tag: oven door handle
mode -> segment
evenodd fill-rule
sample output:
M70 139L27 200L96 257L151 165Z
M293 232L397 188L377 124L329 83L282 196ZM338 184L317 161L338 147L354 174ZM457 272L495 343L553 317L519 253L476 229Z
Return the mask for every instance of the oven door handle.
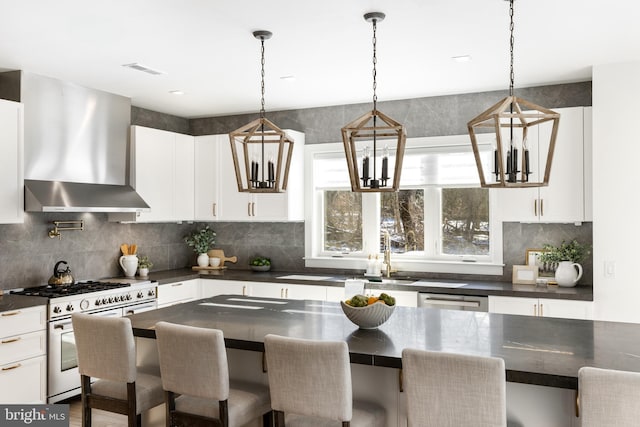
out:
M71 327L72 325L72 321L68 321L66 322L56 323L53 325L53 329L59 329L64 330L67 326Z

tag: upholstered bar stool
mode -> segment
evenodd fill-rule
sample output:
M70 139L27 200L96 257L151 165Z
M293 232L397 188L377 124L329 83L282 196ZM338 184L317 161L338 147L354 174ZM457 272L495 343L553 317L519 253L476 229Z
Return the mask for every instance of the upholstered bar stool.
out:
M197 423L204 421L211 425L240 426L260 417L267 426L271 422L271 411L268 386L243 382L230 382L226 351L223 334L220 330L180 325L159 321L156 325L156 335L163 388L165 392L167 426Z
M264 340L271 401L276 426L282 426L286 420L286 427L313 426L345 426L381 427L386 425L386 414L385 409L373 403L353 401L350 364L347 343L340 341L318 341L284 337L275 335L267 335Z
M403 389L406 394L408 425L412 427L424 426L487 427L506 427L506 386L504 361L499 358L473 356L409 349L404 349L402 353L402 367Z
M628 427L640 425L640 373L587 367L582 367L578 373L579 409L582 427Z
M129 427L141 426L141 413L163 403L163 392L160 377L138 371L136 367L136 355L135 342L130 320L126 318L103 317L98 315L74 314L72 318L77 354L79 372L81 376L82 427L91 427L91 408L127 415ZM91 378L99 378L92 385Z

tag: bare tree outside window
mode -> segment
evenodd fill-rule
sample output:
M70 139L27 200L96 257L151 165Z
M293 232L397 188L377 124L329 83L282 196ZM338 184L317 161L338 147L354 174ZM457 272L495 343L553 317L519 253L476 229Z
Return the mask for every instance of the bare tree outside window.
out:
M363 247L362 224L362 194L349 191L336 191L326 190L324 193L324 251L353 252L362 251Z
M402 253L418 251L424 251L424 190L401 190L397 192L381 193L381 221L380 228L381 232L380 251L384 251L383 242L383 236L385 231L390 232L391 250L394 253Z
M489 233L489 193L487 189L477 188L443 188L442 193L442 253L452 255L489 255L490 238Z

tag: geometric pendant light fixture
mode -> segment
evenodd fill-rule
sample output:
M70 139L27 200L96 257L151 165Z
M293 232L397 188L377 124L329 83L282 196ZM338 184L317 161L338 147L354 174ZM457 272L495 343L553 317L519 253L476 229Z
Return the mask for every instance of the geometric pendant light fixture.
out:
M288 177L294 142L285 132L265 117L265 85L264 81L265 73L265 58L264 41L272 37L272 32L262 30L253 32L253 36L261 42L261 106L259 118L229 133L231 149L238 189L239 192L262 193L277 193L285 191L287 187Z
M376 68L377 60L376 44L377 40L376 36L377 24L385 18L385 14L378 12L364 14L365 21L372 23L373 29L373 109L345 126L341 130L347 164L350 177L352 192L386 192L399 191L400 179L406 139L405 127L377 109L377 72Z
M510 78L509 95L467 123L479 175L481 186L487 188L509 188L540 187L548 185L560 118L560 114L548 109L514 96L514 7L514 0L510 0ZM478 134L494 133L495 145L493 155L493 169L485 173L478 143ZM544 123L551 128L547 131L541 131ZM543 167L533 168L534 163Z

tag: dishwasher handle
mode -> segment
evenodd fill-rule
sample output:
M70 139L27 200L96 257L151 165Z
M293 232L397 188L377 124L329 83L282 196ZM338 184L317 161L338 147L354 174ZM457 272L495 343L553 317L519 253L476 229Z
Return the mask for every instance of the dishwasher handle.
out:
M426 297L423 301L424 303L433 305L444 306L452 306L473 307L477 308L481 306L479 301L453 300L445 299L437 299Z

